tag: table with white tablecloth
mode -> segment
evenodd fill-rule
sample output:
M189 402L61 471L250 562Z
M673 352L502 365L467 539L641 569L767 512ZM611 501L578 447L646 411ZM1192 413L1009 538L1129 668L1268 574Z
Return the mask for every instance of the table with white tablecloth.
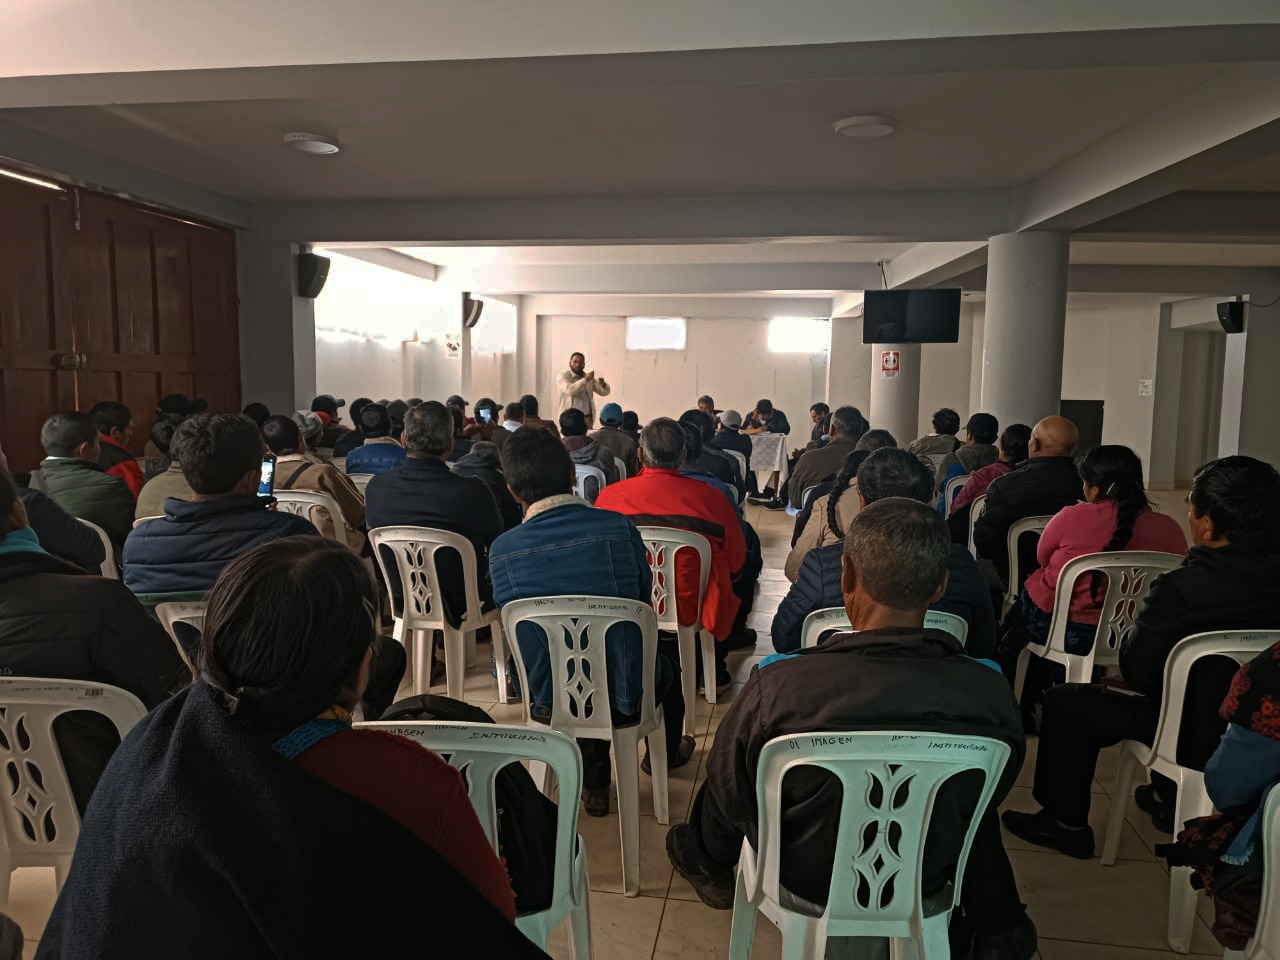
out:
M779 488L786 483L788 475L788 461L787 436L783 434L765 433L751 435L752 451L750 466L756 477L758 490L762 491L771 484L773 474L777 471Z

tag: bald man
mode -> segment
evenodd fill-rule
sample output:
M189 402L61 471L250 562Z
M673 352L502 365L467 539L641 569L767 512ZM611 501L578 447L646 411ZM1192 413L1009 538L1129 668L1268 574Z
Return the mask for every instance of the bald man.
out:
M974 543L980 557L991 560L1002 578L1008 580L1007 534L1010 528L1018 520L1035 516L1050 516L1082 499L1082 484L1075 467L1073 455L1080 436L1074 422L1060 416L1052 416L1039 421L1034 427L1029 445L1029 458L1014 470L994 481L988 489L985 510L975 525ZM1037 565L1035 553L1035 537L1025 536L1019 547L1019 579L1023 580Z

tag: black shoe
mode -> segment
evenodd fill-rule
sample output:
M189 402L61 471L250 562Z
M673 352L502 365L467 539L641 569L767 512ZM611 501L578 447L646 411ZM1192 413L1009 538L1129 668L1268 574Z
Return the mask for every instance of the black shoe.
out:
M1036 929L1030 918L1025 915L1015 927L1005 933L990 935L977 934L975 938L972 956L974 960L1029 960L1037 954L1037 934Z
M677 748L674 754L668 751L667 766L668 771L677 769L687 764L694 754L696 748L695 739L691 736L686 735L681 737ZM639 768L646 774L652 774L648 748L645 753Z
M584 811L590 817L606 817L609 812L609 787L602 788L587 788L583 790L582 795Z
M757 640L757 633L753 628L745 627L732 633L724 642L725 649L730 651L752 647L756 646Z
M1060 825L1048 810L1042 809L1034 814L1010 810L1004 812L1001 819L1005 827L1016 836L1028 842L1057 850L1069 856L1080 859L1091 859L1094 853L1094 836L1091 827L1071 829Z
M1174 833L1174 815L1173 810L1160 796L1152 785L1147 784L1136 787L1134 798L1137 805L1143 812L1149 815L1155 828L1161 832L1170 834Z
M733 684L733 679L726 667L720 666L717 671L716 678L716 687L717 697L721 696L730 690Z
M749 495L747 500L753 503L765 503L777 498L772 488L765 488L762 492Z
M732 910L735 894L735 878L732 868L715 875L702 866L696 867L686 862L685 854L687 845L692 842L690 824L679 824L672 827L667 834L666 845L669 859L676 871L689 882L704 904L718 910Z
M785 509L785 504L780 499L774 498L761 504L765 509L774 510L781 510Z

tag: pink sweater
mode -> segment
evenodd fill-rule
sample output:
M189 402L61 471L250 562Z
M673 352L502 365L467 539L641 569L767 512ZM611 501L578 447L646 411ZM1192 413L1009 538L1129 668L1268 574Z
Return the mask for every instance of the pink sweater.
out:
M1025 587L1031 599L1041 610L1052 613L1056 587L1063 567L1070 561L1080 556L1104 551L1114 534L1118 505L1113 501L1101 501L1096 503L1082 503L1064 508L1050 521L1039 542L1037 554L1040 565L1025 581ZM1156 551L1185 556L1188 548L1181 526L1171 517L1147 510L1137 516L1131 540L1124 549L1134 551ZM1100 587L1098 601L1091 597L1091 576L1078 578L1075 585L1070 606L1069 619L1073 622L1096 625L1099 621L1105 587Z

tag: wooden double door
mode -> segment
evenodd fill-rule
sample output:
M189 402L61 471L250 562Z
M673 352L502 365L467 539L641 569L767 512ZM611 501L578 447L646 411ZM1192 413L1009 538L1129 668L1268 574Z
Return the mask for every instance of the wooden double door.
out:
M33 468L43 456L38 434L45 419L56 410L87 409L102 399L126 403L134 413L134 454L142 456L159 398L176 392L206 399L212 412L240 409L237 297L234 235L230 230L198 223L115 198L80 190L53 190L0 175L0 439L14 472Z

